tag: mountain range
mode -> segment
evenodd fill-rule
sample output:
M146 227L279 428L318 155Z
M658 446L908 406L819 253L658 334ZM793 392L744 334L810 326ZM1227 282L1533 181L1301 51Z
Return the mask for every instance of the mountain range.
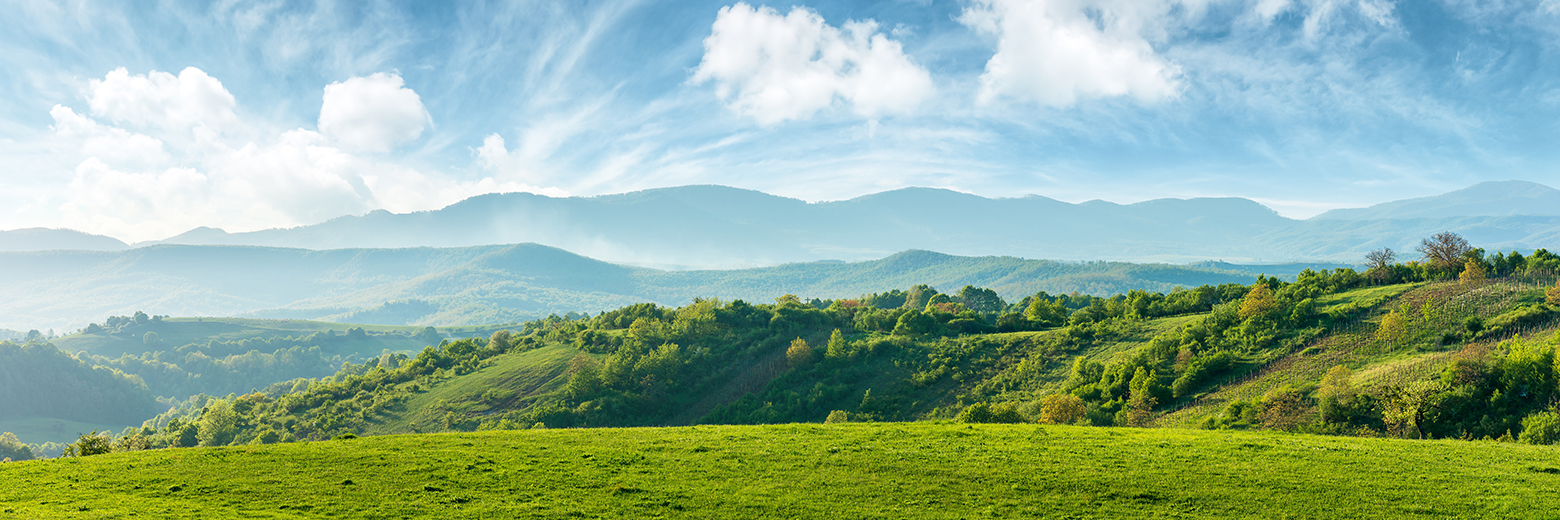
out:
M732 270L663 270L614 264L535 244L449 248L341 249L319 251L272 247L159 245L114 252L62 251L0 253L0 327L20 330L53 328L65 331L136 311L173 316L231 316L398 325L456 325L512 322L571 312L598 312L644 301L676 306L700 297L769 302L788 292L806 298L845 298L926 284L948 293L969 285L992 288L1011 303L1036 292L1110 294L1136 289L1162 291L1205 284L1249 283L1258 273L1217 265L1181 265L1029 260L1012 257L963 257L925 251L908 251L866 262L817 262ZM1309 265L1267 266L1267 274L1290 274Z
M1385 247L1408 252L1424 237L1443 231L1460 232L1476 245L1492 249L1533 249L1553 246L1560 230L1560 190L1524 181L1486 182L1439 196L1390 202L1366 208L1334 210L1307 220L1287 219L1257 202L1240 198L1161 199L1123 205L1097 200L1074 204L1039 196L991 199L944 189L906 188L841 201L813 203L724 186L687 186L592 197L557 198L527 193L483 194L438 210L400 214L377 211L294 228L235 233L203 227L158 242L134 244L241 245L325 250L355 248L461 247L525 243L544 244L613 263L678 269L751 267L824 260L862 261L916 248L958 255L1145 262L1187 262L1221 260L1248 263L1315 261L1355 263L1369 250ZM57 249L120 250L129 247L116 240L61 230L20 230L0 233L0 251Z

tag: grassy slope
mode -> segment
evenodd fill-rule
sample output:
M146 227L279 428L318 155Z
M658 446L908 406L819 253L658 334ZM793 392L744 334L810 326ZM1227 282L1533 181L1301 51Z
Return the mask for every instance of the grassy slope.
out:
M442 414L441 408L463 414L482 414L492 409L523 408L534 402L537 398L559 390L566 382L569 362L579 351L564 345L553 345L544 348L496 358L493 364L476 372L444 381L425 392L417 394L403 407L379 420L367 433L374 434L409 433L423 431L435 431L443 429L436 424ZM495 388L503 394L496 402L483 402L482 395Z
M393 436L298 444L158 451L0 465L0 518L113 517L139 514L163 518L257 517L464 518L652 517L737 518L765 516L827 518L1107 517L1268 518L1534 517L1551 515L1560 504L1560 448L1490 443L1342 438L1251 432L913 423L743 426L525 431Z
M1275 360L1254 373L1233 376L1231 380L1160 418L1156 423L1166 426L1193 427L1204 417L1221 409L1231 400L1253 400L1274 389L1319 383L1328 370L1341 364L1355 371L1354 382L1358 386L1397 385L1435 376L1442 366L1458 357L1481 357L1492 351L1505 336L1478 340L1461 346L1434 347L1435 338L1442 332L1459 329L1463 320L1473 315L1488 319L1541 292L1550 282L1504 280L1477 286L1467 286L1456 283L1411 284L1366 288L1318 298L1318 308L1324 311L1333 306L1356 303L1364 307L1373 302L1379 302L1351 322L1312 342L1309 352L1295 353ZM1376 326L1386 313L1405 304L1417 312L1427 302L1445 312L1442 316L1418 327L1418 336L1393 345L1375 339ZM1553 334L1555 324L1527 331L1529 336Z

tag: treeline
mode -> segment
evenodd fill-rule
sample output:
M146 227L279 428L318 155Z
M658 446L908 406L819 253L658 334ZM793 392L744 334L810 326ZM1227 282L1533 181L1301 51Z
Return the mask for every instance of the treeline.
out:
M156 395L181 398L198 394L221 395L232 393L246 393L282 381L298 378L316 378L330 376L352 358L326 355L319 346L297 346L269 351L254 350L214 357L202 349L191 349L187 353L158 351L135 356L125 354L118 358L91 356L87 358L94 365L111 368L140 378Z

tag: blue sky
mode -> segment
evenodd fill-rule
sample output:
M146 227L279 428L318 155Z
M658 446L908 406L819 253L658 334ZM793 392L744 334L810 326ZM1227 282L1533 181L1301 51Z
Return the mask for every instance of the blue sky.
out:
M1253 198L1291 217L1458 189L1483 180L1521 179L1560 185L1560 2L1329 0L894 0L789 4L717 2L199 2L8 2L0 36L0 191L0 228L69 227L132 241L159 239L203 224L235 231L302 225L380 208L401 212L438 208L471 195L496 191L591 195L687 184L725 184L814 201L842 199L905 186L945 187L992 197L1034 194L1075 202L1098 198L1123 203L1164 197L1235 196Z

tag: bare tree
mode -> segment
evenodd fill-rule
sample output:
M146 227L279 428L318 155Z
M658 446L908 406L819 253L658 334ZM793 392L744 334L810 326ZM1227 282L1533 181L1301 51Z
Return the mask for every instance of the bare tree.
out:
M1382 249L1371 251L1365 256L1367 270L1374 270L1388 267L1395 263L1396 258L1396 254L1391 248L1382 248Z
M1463 265L1462 255L1472 249L1468 241L1458 234L1448 231L1437 234L1430 238L1423 240L1416 250L1420 252L1426 260L1443 269L1454 269Z

